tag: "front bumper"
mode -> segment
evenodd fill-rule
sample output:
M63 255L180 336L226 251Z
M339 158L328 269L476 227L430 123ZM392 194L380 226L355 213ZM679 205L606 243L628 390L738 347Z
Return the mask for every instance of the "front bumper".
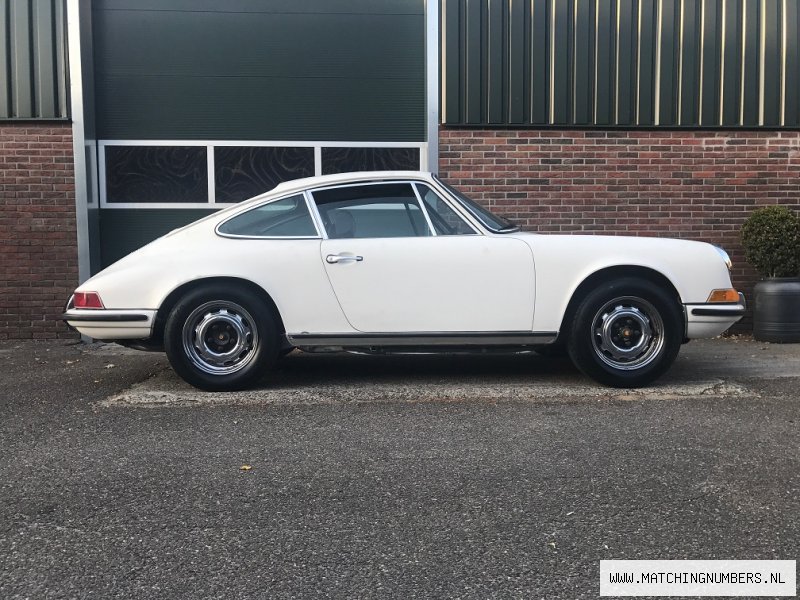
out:
M739 291L739 303L714 303L684 304L686 319L686 337L690 339L715 337L721 334L742 318L747 310L746 300L743 294Z

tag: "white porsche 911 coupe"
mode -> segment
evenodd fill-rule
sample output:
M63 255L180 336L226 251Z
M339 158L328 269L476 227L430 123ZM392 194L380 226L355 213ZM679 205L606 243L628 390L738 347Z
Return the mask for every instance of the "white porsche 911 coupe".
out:
M684 340L719 335L741 318L745 310L744 296L732 288L727 253L707 243L669 239L525 233L430 174L417 172L362 172L295 180L168 234L120 260L79 286L69 301L62 319L84 335L141 349L165 350L173 369L191 385L215 392L252 386L288 350L384 353L485 351L491 349L513 352L566 352L579 369L599 382L616 387L638 387L652 382L671 366Z

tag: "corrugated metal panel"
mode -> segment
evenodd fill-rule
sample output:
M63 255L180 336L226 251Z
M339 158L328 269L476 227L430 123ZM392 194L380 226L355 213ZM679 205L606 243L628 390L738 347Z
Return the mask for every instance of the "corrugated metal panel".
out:
M783 0L783 26L785 49L784 76L782 94L782 116L784 120L781 125L790 126L800 126L800 41L797 34L800 30L800 12L796 0Z
M60 119L68 117L65 33L65 0L0 0L0 119Z
M423 0L270 0L95 0L92 5L97 131L99 139L215 139L421 141L425 140L425 5ZM474 22L490 24L479 9ZM481 55L472 59L488 68ZM491 70L493 85L498 72Z
M800 127L800 11L796 0L442 0L443 45L442 68L443 100L442 119L445 124L496 124L549 126Z

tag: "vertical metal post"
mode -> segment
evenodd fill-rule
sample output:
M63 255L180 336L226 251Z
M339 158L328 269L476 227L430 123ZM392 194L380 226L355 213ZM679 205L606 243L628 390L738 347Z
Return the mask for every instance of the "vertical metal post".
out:
M77 239L79 284L90 277L90 259L88 209L88 173L86 155L85 122L84 115L80 20L80 0L67 0L67 26L70 80L70 90L73 144Z
M427 154L427 168L430 172L438 173L439 145L438 135L439 131L439 95L440 91L439 58L440 45L439 38L439 0L426 0L425 6L426 16L426 34L425 38L426 52L426 106Z

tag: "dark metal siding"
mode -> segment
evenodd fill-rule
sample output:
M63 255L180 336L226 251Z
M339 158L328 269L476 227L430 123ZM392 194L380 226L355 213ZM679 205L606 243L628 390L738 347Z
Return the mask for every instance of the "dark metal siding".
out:
M565 126L769 127L800 126L800 11L796 0L442 0L443 53L442 68L442 119L445 124Z
M0 119L62 119L68 117L66 54L65 37L65 0L0 0Z
M97 128L99 139L211 139L425 141L425 17L423 0L271 0L94 0L93 6Z

